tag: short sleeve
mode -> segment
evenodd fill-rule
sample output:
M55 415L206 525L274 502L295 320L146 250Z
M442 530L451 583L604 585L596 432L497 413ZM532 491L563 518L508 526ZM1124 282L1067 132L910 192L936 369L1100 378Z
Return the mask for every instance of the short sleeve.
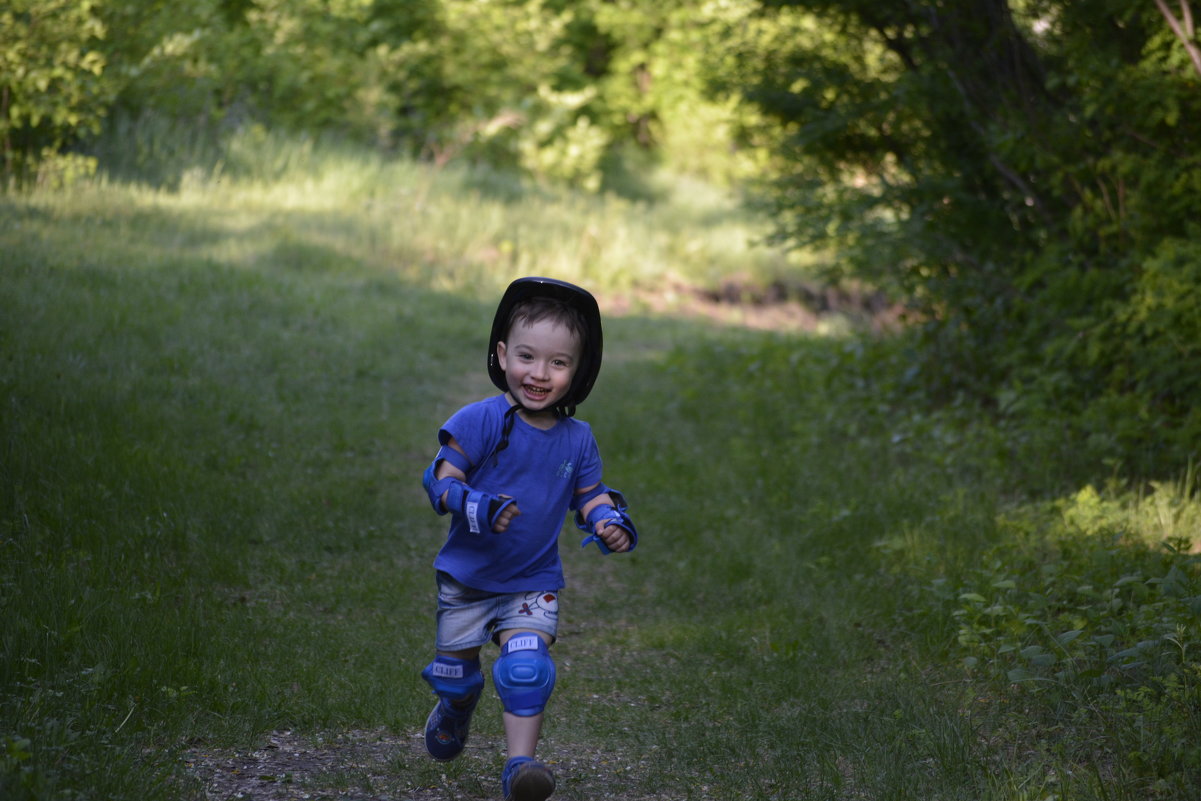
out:
M492 451L500 437L500 427L503 421L500 416L492 413L492 404L487 401L481 401L465 406L451 416L439 431L438 436L439 444L444 446L453 438L467 457L473 467L481 464Z
M580 456L575 485L576 491L592 487L601 481L603 477L603 465L596 440L588 426L584 425L584 440Z

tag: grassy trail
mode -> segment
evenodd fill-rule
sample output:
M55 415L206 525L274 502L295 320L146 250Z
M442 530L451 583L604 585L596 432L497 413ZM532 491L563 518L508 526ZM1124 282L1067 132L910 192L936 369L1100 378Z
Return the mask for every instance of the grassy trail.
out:
M540 263L534 254L507 262L454 262L433 232L422 246L392 240L391 217L357 216L318 191L305 203L260 189L163 194L103 186L73 195L0 200L0 616L1 796L14 799L203 797L202 779L250 753L308 754L308 761L274 760L250 785L261 798L492 799L502 757L496 703L482 704L468 755L448 767L427 761L416 737L431 700L417 673L430 657L433 555L444 533L418 485L439 424L464 401L490 392L482 354L498 287ZM973 621L969 575L1016 604L1018 581L1004 571L972 573L1009 530L998 523L1018 480L994 442L949 418L929 417L897 400L903 356L880 354L853 338L816 338L726 328L634 311L606 317L605 369L582 414L598 432L609 482L630 497L644 542L634 555L603 559L563 532L567 577L559 683L542 753L560 768L559 798L762 799L919 799L1168 798L1193 780L1173 763L1145 770L1124 756L1121 721L1023 683L1004 688L965 666L964 636L990 636ZM1193 685L1163 697L1163 720L1187 726ZM616 298L600 266L567 275ZM1020 480L1035 484L1052 466L1023 464Z

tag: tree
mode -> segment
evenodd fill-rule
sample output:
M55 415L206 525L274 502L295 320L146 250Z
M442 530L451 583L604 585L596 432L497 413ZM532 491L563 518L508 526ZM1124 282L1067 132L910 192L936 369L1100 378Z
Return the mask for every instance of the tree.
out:
M104 80L105 59L97 45L106 32L95 12L95 3L88 0L12 0L0 13L0 146L6 180L21 185L37 180L62 180L79 171L93 170L95 165L82 157L62 155L60 150L86 132L98 130L109 99L109 89Z
M1130 305L1148 296L1143 282L1152 264L1169 265L1179 281L1195 277L1179 244L1193 240L1201 213L1201 158L1193 144L1201 133L1201 94L1184 23L1174 32L1157 6L1106 0L977 0L876 3L864 0L764 2L764 15L806 33L782 53L768 54L751 44L742 51L748 97L774 119L781 172L773 193L782 238L798 244L833 246L844 259L835 270L874 281L904 296L925 326L927 376L946 393L967 392L989 404L1016 397L1078 411L1081 421L1102 409L1145 414L1199 434L1197 383L1183 377L1201 371L1196 349L1178 351L1189 362L1167 375L1129 369L1140 357L1115 341L1135 315ZM1164 444L1127 426L1129 437L1113 446L1118 456ZM1162 345L1153 326L1140 329L1149 351ZM1178 459L1195 447L1182 435L1172 434ZM1160 309L1166 320L1180 311Z
M1195 70L1201 77L1201 50L1196 41L1196 33L1193 21L1191 7L1188 0L1180 0L1180 8L1183 16L1179 20L1164 0L1155 0L1157 7L1167 22L1172 31L1187 52Z
M731 118L731 105L707 98L708 74L720 60L721 47L712 46L724 20L750 13L755 0L732 0L699 6L685 0L140 0L20 0L3 14L5 145L10 174L91 134L106 116L121 145L105 155L127 167L153 174L160 157L212 158L202 141L253 124L296 131L329 132L439 161L464 157L522 169L541 178L598 188L604 163L616 153L684 154L676 163L718 176L729 162L711 155ZM172 137L194 143L191 151Z

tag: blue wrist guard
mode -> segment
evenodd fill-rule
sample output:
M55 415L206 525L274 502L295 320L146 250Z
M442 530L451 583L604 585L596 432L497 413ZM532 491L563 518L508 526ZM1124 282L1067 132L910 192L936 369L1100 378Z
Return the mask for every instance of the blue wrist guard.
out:
M493 527L502 510L516 501L512 498L500 498L484 491L475 490L458 479L449 476L438 480L435 476L436 461L428 467L423 475L423 485L429 495L434 510L440 515L448 512L466 519L470 533L478 534L484 531L493 532ZM441 499L445 493L445 504Z
M596 532L596 524L602 522L605 526L616 525L626 530L630 537L630 546L626 552L634 551L638 538L636 528L627 512L628 506L622 494L605 486L603 491L608 493L616 505L600 504L592 508L586 519L580 511L576 511L575 522L578 528L589 535L582 540L581 547L586 547L591 543L595 543L604 555L608 555L612 552Z

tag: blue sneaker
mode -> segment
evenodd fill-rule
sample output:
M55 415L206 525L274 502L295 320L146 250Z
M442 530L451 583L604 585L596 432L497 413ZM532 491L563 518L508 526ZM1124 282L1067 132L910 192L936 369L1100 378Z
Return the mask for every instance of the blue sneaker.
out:
M479 698L478 694L464 708L456 708L443 699L439 700L427 719L425 730L425 742L427 750L431 757L438 761L449 761L455 759L464 749L468 737L471 718Z
M508 759L502 775L502 789L505 801L543 801L551 795L555 788L555 780L551 771L543 764L530 757L521 756Z

